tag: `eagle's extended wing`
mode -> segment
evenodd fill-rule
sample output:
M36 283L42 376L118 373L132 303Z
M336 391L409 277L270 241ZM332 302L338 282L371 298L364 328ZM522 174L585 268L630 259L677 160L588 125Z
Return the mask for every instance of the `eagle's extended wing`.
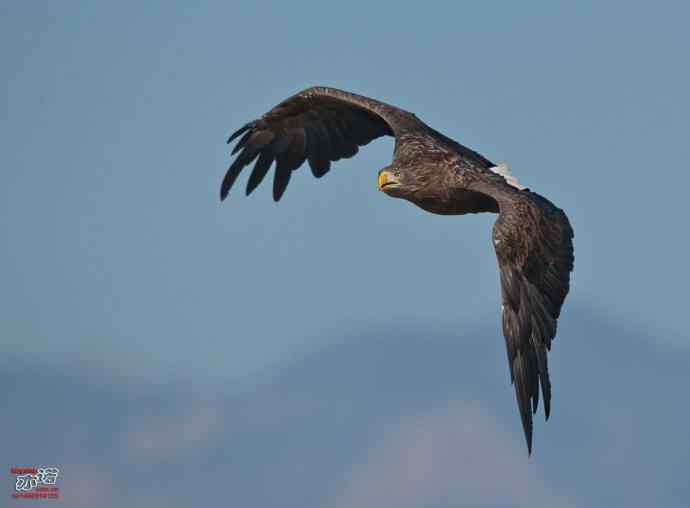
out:
M561 307L569 290L569 275L573 268L573 232L565 213L540 195L527 191L513 191L498 198L500 214L493 228L493 240L500 270L502 297L502 325L506 343L510 369L529 453L532 446L532 413L537 411L540 383L543 396L545 416L547 420L550 412L551 389L548 371L547 353L555 336Z
M383 135L398 136L404 132L421 124L411 113L372 99L331 88L321 87L311 87L283 101L261 117L245 125L230 136L228 143L243 134L232 153L242 150L229 168L222 182L220 194L221 200L225 199L242 169L258 157L247 184L246 192L247 196L261 183L275 160L276 166L273 187L273 197L275 201L280 200L289 182L291 174L307 160L315 177L319 178L329 171L331 161L352 157L358 152L358 148Z

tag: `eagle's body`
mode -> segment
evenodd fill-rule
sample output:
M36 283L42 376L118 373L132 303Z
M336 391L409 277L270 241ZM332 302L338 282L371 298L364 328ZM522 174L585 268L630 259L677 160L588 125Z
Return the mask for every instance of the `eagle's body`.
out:
M315 177L320 177L329 171L331 161L354 156L362 146L383 135L395 136L394 158L391 164L379 172L379 189L391 196L405 199L432 213L447 215L488 212L499 213L492 236L501 274L503 331L506 341L510 369L529 451L532 444L532 412L536 412L541 384L546 418L550 411L551 390L547 362L547 352L556 333L556 322L569 288L569 275L573 267L572 230L565 214L545 198L520 186L503 165L497 166L484 157L427 126L413 114L378 101L332 88L313 87L287 99L258 119L244 126L230 137L229 142L244 133L232 153L242 150L228 170L221 187L221 199L225 198L243 167L257 159L247 184L247 194L251 193L264 178L275 159L276 165L272 194L277 202L282 196L293 172L307 160Z

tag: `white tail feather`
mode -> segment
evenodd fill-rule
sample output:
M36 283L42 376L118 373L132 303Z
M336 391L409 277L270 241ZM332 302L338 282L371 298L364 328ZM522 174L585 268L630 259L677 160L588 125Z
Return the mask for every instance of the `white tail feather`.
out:
M517 179L517 178L511 175L509 166L505 163L500 163L499 165L489 168L493 172L502 176L509 185L520 190L524 190L528 188L521 185Z

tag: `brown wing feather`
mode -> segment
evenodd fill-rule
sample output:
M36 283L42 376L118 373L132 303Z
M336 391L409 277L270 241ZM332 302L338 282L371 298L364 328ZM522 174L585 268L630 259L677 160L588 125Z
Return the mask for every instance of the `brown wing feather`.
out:
M330 162L351 157L358 153L358 148L381 136L387 135L396 136L421 124L412 114L381 102L365 97L331 88L313 87L299 93L282 102L258 119L245 125L230 136L228 143L242 135L232 153L240 152L229 168L221 186L220 199L225 199L242 170L258 156L258 160L247 184L247 194L251 193L264 179L273 161L277 161L274 180L273 197L277 201L281 198L289 182L291 173L307 160L315 177L321 177L330 170Z
M540 384L546 420L550 415L551 387L549 376L547 353L555 336L561 307L569 290L569 275L573 268L572 229L565 214L546 199L532 192L515 192L510 194L511 198L501 202L501 212L493 231L493 238L500 271L502 294L502 321L512 381L514 387L529 453L532 447L532 414L537 412Z

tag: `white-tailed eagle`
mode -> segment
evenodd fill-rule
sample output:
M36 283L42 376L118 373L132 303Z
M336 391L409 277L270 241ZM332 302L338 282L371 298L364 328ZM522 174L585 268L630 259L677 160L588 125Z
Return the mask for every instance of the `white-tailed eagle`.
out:
M550 414L551 388L548 370L547 353L555 336L560 309L569 290L569 275L573 268L573 232L565 213L545 198L523 187L509 174L506 166L494 164L484 157L429 127L412 113L366 97L331 88L311 87L287 99L256 120L248 123L230 136L228 143L242 135L232 153L240 152L226 173L219 196L224 200L243 168L255 161L246 189L247 196L262 182L274 161L273 197L277 202L282 197L294 171L307 160L315 177L320 178L330 170L331 162L356 155L360 147L379 137L387 135L396 138L392 163L378 172L378 188L387 195L407 200L432 213L450 215L487 212L498 213L492 237L500 271L502 295L502 325L506 343L510 370L529 453L532 447L532 413L536 413L541 388L546 419Z

